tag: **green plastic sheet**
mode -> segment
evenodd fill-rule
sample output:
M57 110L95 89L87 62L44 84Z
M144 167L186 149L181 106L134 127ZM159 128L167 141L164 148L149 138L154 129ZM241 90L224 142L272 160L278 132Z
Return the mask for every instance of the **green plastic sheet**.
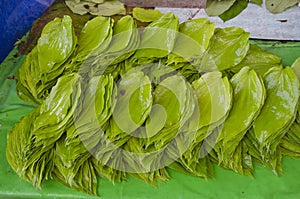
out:
M299 189L300 185L300 160L284 157L283 160L283 174L278 176L274 175L271 170L260 165L254 164L255 170L254 177L243 176L232 171L222 169L216 165L213 165L215 169L215 178L206 180L187 175L170 170L171 179L165 183L159 183L157 187L145 183L128 175L128 182L117 183L113 184L107 180L103 179L99 179L99 188L98 190L100 198L121 198L125 199L130 198L231 198L300 198L300 193ZM19 178L9 165L6 159L5 153L7 132L11 130L14 124L23 116L30 112L34 107L18 98L16 92L14 76L17 68L23 63L25 56L13 57L17 52L15 49L0 66L0 198L62 198L66 199L70 198L99 198L74 191L52 180L47 181L42 184L42 190L35 189L31 184ZM268 41L251 41L266 50L274 53L283 58L283 65L291 65L300 54L300 42L292 42L284 43Z

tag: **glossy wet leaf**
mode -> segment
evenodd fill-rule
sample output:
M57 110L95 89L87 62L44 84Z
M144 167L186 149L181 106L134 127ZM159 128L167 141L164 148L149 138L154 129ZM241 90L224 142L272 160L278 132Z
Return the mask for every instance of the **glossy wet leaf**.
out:
M78 57L75 59L85 60L90 54L93 55L100 53L107 48L111 40L112 34L113 21L111 18L101 17L95 17L95 18L87 22L83 28L80 35L78 39L78 48L76 52L77 53L76 57Z
M74 49L76 41L77 40L73 29L72 23L72 19L68 16L64 16L64 19L57 18L52 21L45 26L42 32L41 36L38 41L37 48L38 58L39 62L40 72L41 73L46 75L58 69L58 68L71 54Z
M201 153L209 149L205 145L203 141L205 138L205 142L208 140L210 135L216 127L222 124L228 115L231 108L232 102L232 90L227 77L222 78L222 74L216 71L207 73L202 76L197 80L192 83L193 90L196 97L197 102L197 106L191 119L189 125L188 131L196 131L192 138L194 140L183 154L179 161L182 166L195 175L202 177L212 177L213 173L209 159L207 159L207 152L205 156ZM211 144L214 145L215 141Z
M157 20L153 22L145 28L142 34L141 43L133 58L133 60L139 63L148 63L160 58L167 56L173 49L177 32L179 25L179 21L177 17L172 13L167 13L161 17Z
M266 147L270 145L271 138L276 138L276 134L280 133L292 119L295 113L295 109L298 101L299 93L299 82L295 74L292 69L288 67L284 69L276 67L271 69L265 74L264 79L265 84L267 91L267 96L265 104L259 116L255 121L253 125L253 130L255 133L256 137L262 146L266 146Z
M43 103L40 107L39 115L35 119L33 126L33 134L35 137L35 142L37 146L41 145L45 147L53 144L57 141L71 121L72 121L74 112L77 107L78 100L81 94L81 88L80 79L79 75L75 74L70 74L60 78L47 99Z
M75 48L76 43L77 39L74 32L71 18L68 16L64 16L64 18L56 18L47 24L44 28L36 46L27 58L26 61L19 70L17 76L18 82L17 89L20 96L23 99L39 104L48 96L52 88L55 84L59 75L60 77L65 69L64 62L69 58Z
M107 122L112 114L113 110L115 106L115 102L116 92L114 92L115 87L114 86L114 81L111 75L104 76L106 75L102 75L100 76L96 76L90 79L90 80L84 89L83 98L82 103L81 110L76 110L75 114L76 118L76 123L78 130L81 130L81 126L88 130L89 127L84 126L89 124L92 125L90 128L94 128L101 127Z
M274 67L267 72L264 77L264 82L266 87L267 93L267 97L264 105L262 109L260 114L254 122L253 127L251 131L253 137L257 140L258 146L258 150L260 151L263 161L271 161L271 166L275 169L277 160L274 158L278 152L277 148L280 142L280 140L286 133L294 118L296 112L299 95L299 81L291 68L287 67L283 69L278 67Z
M245 58L237 65L229 70L235 73L236 73L241 69L246 66L249 67L262 76L272 67L281 66L281 58L272 53L271 53L264 51L259 47L255 45L250 45L250 47Z
M232 100L232 91L230 83L226 77L222 78L222 74L219 72L210 72L205 74L199 79L193 82L192 84L194 92L198 101L198 106L200 119L199 120L198 126L197 130L210 125L216 123L222 119L227 116L231 108Z
M229 165L239 144L242 140L247 131L251 126L253 121L259 114L264 104L266 93L262 78L257 75L254 70L252 70L248 67L244 67L240 72L234 75L230 81L233 88L233 105L221 131L219 139L221 143L220 144L219 162L226 161Z
M249 48L249 33L240 28L236 27L230 27L222 29L219 28L215 30L215 33L208 50L204 55L200 67L200 71L211 71L218 70L222 71L233 67L241 62L245 57Z
M125 16L120 19L116 24L114 28L114 32L113 37L111 44L107 50L102 57L101 61L103 61L103 59L107 59L111 60L111 64L116 64L127 59L128 58L134 53L139 44L140 40L140 38L138 30L135 22L132 17L128 16Z
M199 19L189 20L179 25L179 32L177 35L176 40L173 51L168 57L168 63L174 63L191 61L194 59L200 59L209 46L210 40L213 36L214 30L214 24L208 20L203 18L204 19Z
M191 87L182 76L174 75L163 80L155 89L153 93L154 99L151 112L149 117L146 122L146 133L150 139L148 140L147 145L155 144L155 147L159 149L166 144L180 132L182 131L183 126L191 117L195 107L195 99Z

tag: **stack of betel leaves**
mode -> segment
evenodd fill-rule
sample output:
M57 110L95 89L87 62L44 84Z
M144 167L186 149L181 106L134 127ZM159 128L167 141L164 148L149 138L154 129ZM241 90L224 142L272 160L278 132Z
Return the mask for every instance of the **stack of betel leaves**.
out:
M280 58L249 43L249 33L237 27L217 28L208 19L195 19L179 24L178 18L171 13L167 13L152 20L146 17L150 24L142 29L137 28L135 20L130 16L126 16L117 21L104 17L96 17L87 22L78 38L74 34L71 17L67 16L55 19L46 25L36 46L27 57L17 74L17 94L24 100L37 105L34 110L20 120L8 134L7 148L6 152L8 161L19 176L39 188L44 180L53 179L73 189L91 194L97 194L97 176L116 182L125 180L128 174L154 185L159 181L166 181L169 177L167 167L187 174L205 178L214 177L213 164L247 175L253 175L253 161L271 168L275 174L282 172L281 161L282 154L300 158L300 112L298 104L299 96L300 61L295 62L292 67L283 67Z

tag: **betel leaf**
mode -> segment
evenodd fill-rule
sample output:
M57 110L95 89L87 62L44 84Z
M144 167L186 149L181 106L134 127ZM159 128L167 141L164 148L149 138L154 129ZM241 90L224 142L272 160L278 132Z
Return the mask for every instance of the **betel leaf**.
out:
M201 129L202 128L218 122L228 114L231 108L232 100L232 91L231 86L227 78L227 77L222 78L221 72L214 71L216 72L210 72L205 74L200 78L192 83L192 86L195 94L198 101L198 106L200 118L198 122L197 129Z
M245 58L237 65L229 70L235 73L236 73L241 69L244 67L249 67L262 76L271 68L274 67L280 67L281 65L281 58L276 55L275 54L264 51L259 47L256 45L250 45L250 47Z
M239 1L235 1L233 5L227 10L223 13L218 16L224 21L227 21L235 17L240 14L243 10L247 8L249 1L250 0L237 0Z
M106 62L103 60L109 60L111 65L117 64L125 60L131 56L134 53L138 46L140 42L140 38L136 23L135 22L131 16L125 16L120 19L116 24L114 28L114 32L111 44L105 53L99 57L101 57L99 61L100 62Z
M36 46L27 58L25 62L18 71L17 76L18 81L17 90L20 97L25 100L39 104L48 96L58 77L61 76L65 68L64 62L70 57L76 45L77 38L76 38L72 24L72 19L68 16L64 16L64 19L56 18L47 24L44 28Z
M150 9L146 9L138 7L134 7L136 8L133 8L133 13L132 13L134 18L142 22L151 22L156 20L160 18L163 14L158 10Z
M89 76L92 77L96 75L108 74L112 74L116 78L123 70L123 66L125 66L125 60L129 58L133 54L137 48L140 42L140 36L135 22L131 16L125 16L115 23L111 42L108 48L102 53L98 53L95 57L91 57L84 65L84 72L90 71Z
M157 181L161 181L164 182L168 179L170 178L166 169L167 168L161 168L161 162L163 162L163 157L162 153L157 153L149 156L147 153L150 152L149 148L146 148L143 140L136 137L131 137L126 143L124 147L125 150L128 151L135 153L141 154L145 154L144 156L140 156L138 166L137 164L135 165L140 167L143 166L143 171L148 171L146 172L139 172L131 173L132 176L136 178L141 179L147 183L150 184L157 186ZM137 132L139 133L135 135L140 135L141 133L142 132ZM142 130L146 130L144 129L138 129L139 131ZM139 158L135 158L133 159L137 159ZM138 171L137 168L136 171Z
M81 92L80 84L79 83L80 79L78 75L71 74L71 75L61 77L49 96L38 109L39 114L35 116L31 131L31 137L27 138L31 140L32 145L30 151L26 151L26 161L23 162L23 169L25 171L25 179L29 179L35 186L39 187L43 179L48 178L53 167L54 145L60 138L64 132L70 125L73 116L74 110L77 106L78 99ZM38 172L39 179L36 177Z
M151 110L152 102L151 83L148 77L143 74L145 73L135 70L131 70L122 76L117 88L118 91L117 96L116 106L113 112L113 118L116 123L122 131L129 133L133 132L136 129L143 124Z
M110 42L112 33L113 21L111 18L101 17L95 17L95 18L87 22L83 28L79 37L78 38L78 48L76 52L76 60L80 60L78 61L84 60L90 55L94 55L100 53L104 50L106 49Z
M74 137L79 136L85 147L91 152L98 144L101 139L101 137L109 124L109 120L111 116L115 106L116 100L116 91L114 79L111 75L101 75L92 77L83 88L86 91L82 93L81 98L82 103L78 105L78 109L77 107L74 114L74 125L76 126L76 130L74 135L69 134L69 139L72 139Z
M237 0L207 0L205 12L210 16L216 16L220 15L230 8L234 3Z
M300 125L298 121L295 121L292 125L287 133L281 141L280 145L280 149L282 153L291 157L298 158L300 158L300 137L299 133L300 129Z
M12 130L7 134L7 140L6 155L8 162L16 173L21 176L24 176L24 162L26 159L26 153L31 150L32 146L31 140L30 138L32 137L31 130L34 121L33 118L35 118L38 114L38 109L34 109L34 110L20 120L20 122L16 123Z
M145 28L142 34L141 43L138 49L133 57L133 61L140 63L148 63L160 58L167 56L173 49L177 32L179 25L179 21L177 17L172 13L167 13L161 17L157 20L153 22Z
M41 36L38 41L37 48L38 57L39 63L39 73L50 76L46 80L51 80L56 77L51 77L51 73L58 69L58 68L71 54L75 47L77 39L74 32L72 24L72 19L68 16L64 16L64 19L56 18L45 26L42 32Z
M40 96L36 87L37 87L38 83L40 80L38 68L38 62L37 51L36 46L27 56L23 64L19 69L17 72L16 76L17 82L17 93L20 98L25 101L33 104L37 104L41 103L41 101L38 96Z
M106 53L112 53L121 51L127 48L131 42L136 42L138 43L139 42L135 40L131 41L131 39L135 39L135 38L131 36L136 33L137 30L136 25L132 17L130 16L124 16L126 17L122 17L119 21L116 22L113 32L113 39L111 44L108 49Z
M28 181L38 188L41 188L41 183L46 179L50 178L53 165L53 156L54 152L53 147L39 154L40 148L37 150L32 141L32 131L34 119L38 116L39 109L37 108L30 113L26 116L22 118L20 122L16 124L12 131L8 133L7 147L6 152L8 161L12 167L20 177Z
M197 176L204 177L212 177L211 165L210 161L206 155L206 157L202 156L201 151L206 150L206 148L203 143L204 138L206 141L210 138L207 138L212 132L216 127L223 123L227 116L231 108L232 100L232 89L227 77L222 78L221 72L216 71L214 72L209 72L203 75L197 80L192 83L193 90L197 101L197 105L193 115L189 121L189 126L188 131L196 131L192 138L193 142L192 143L183 154L179 161L180 164L190 172Z
M173 75L165 79L157 85L153 93L154 99L151 111L149 117L146 122L145 129L146 127L146 133L149 138L146 145L149 146L153 143L157 149L159 149L172 140L177 134L181 132L184 125L190 118L195 108L195 101L191 86L188 83L182 76L177 75Z
M296 113L299 95L299 81L297 77L291 68L287 67L284 69L278 67L274 67L267 72L264 77L264 81L267 91L267 97L264 105L262 109L260 114L254 122L250 134L255 140L257 144L257 150L259 151L260 155L259 159L264 163L270 167L276 172L278 168L278 163L280 159L278 147L279 143L282 138L287 132L289 127L294 120L295 114Z
M234 152L243 138L247 131L251 126L253 121L258 115L265 101L266 93L262 78L256 74L254 70L252 70L248 67L244 67L240 72L234 75L230 81L233 88L233 105L227 118L224 123L223 129L221 127L220 138L219 137L220 142L221 154L219 154L219 161L222 162L224 157L226 162L230 162Z
M267 91L267 96L265 104L260 114L253 124L253 131L257 139L261 145L261 147L266 147L269 149L270 145L278 144L278 137L276 141L272 139L283 135L280 135L285 128L288 123L293 119L295 113L295 109L298 102L299 94L299 82L295 74L292 69L288 67L284 69L278 67L274 67L267 72L264 77L264 80ZM273 146L270 150L274 150Z
M192 61L192 59L200 59L209 46L210 40L213 36L214 30L214 24L208 20L203 18L204 19L199 19L189 20L179 25L179 32L177 35L176 40L173 51L168 57L168 64L175 63Z
M299 0L284 0L286 1L278 0L266 0L265 5L266 3L266 7L270 12L275 13L280 13L287 9L288 8L289 8L295 5L300 2Z
M201 71L211 71L218 70L222 71L233 67L241 62L245 57L249 48L249 33L240 28L236 27L228 27L223 29L217 28L214 35L209 48L204 55L199 69Z
M55 147L56 152L54 157L53 178L57 180L57 181L78 191L82 191L91 194L96 194L97 180L94 168L92 166L91 158L90 160L91 155L86 149L79 138L74 138L70 140L66 137L61 137L63 138L56 142ZM73 125L66 133L67 137L70 131L76 131L76 129ZM74 135L74 132L70 133Z
M81 77L77 74L69 74L58 79L57 84L53 87L52 91L47 99L41 104L39 115L35 119L34 124L32 129L35 140L35 146L41 146L46 147L55 143L60 137L63 133L65 129L72 121L74 112L77 107L78 100L81 94L81 83L80 85Z
M88 150L92 150L98 143L101 138L102 133L105 129L108 122L112 114L113 110L115 106L115 102L116 92L114 91L115 87L115 84L111 75L103 75L99 76L96 76L90 79L88 83L84 87L85 92L83 92L81 98L82 104L78 105L74 113L74 124L76 127L77 133L80 137L85 146Z

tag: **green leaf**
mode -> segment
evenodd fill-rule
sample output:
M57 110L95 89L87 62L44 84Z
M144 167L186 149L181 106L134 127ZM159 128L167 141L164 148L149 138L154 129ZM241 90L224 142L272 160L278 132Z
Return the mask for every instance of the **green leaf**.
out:
M67 0L65 2L72 12L82 15L89 13L93 15L104 16L110 16L118 14L125 14L126 12L126 8L125 10L124 4L117 0L102 1L101 3L97 3L100 1L90 1L86 2L82 1L75 1Z
M281 66L281 58L276 55L275 54L264 51L259 47L255 45L250 45L250 47L245 58L236 66L229 70L235 73L236 73L241 69L244 67L249 67L262 76L271 68L276 66L279 67Z
M79 138L75 138L70 142L66 139L61 139L56 143L55 148L56 151L54 159L53 178L59 182L73 189L91 194L96 195L97 181L95 170L92 164L91 159L91 154L87 151ZM70 131L74 131L76 128L73 126L67 130Z
M37 48L38 56L40 71L42 74L46 74L50 73L55 70L57 70L58 66L62 64L71 54L74 49L76 41L77 40L73 29L72 23L72 19L68 16L64 16L64 19L57 18L52 21L45 26L42 32L41 36L38 41Z
M291 67L294 71L300 81L300 57L298 58L294 61L294 62Z
M147 146L154 144L156 149L160 149L166 144L170 142L178 133L182 131L185 123L189 120L193 113L195 108L195 100L192 91L191 87L182 76L174 75L163 80L155 89L153 93L154 99L150 116L147 120L145 125L146 129L146 134L150 137L147 141Z
M240 28L236 27L230 27L222 29L217 28L214 35L213 39L208 50L204 55L200 67L200 71L204 72L218 70L222 71L233 67L240 63L245 57L249 48L249 33Z
M157 20L153 22L145 28L142 34L141 44L133 57L133 61L140 63L149 63L156 59L164 57L168 55L172 51L174 46L178 28L179 26L179 21L177 17L172 13L167 13Z
M274 67L265 74L264 79L267 91L267 98L264 106L259 117L255 121L253 125L253 130L255 133L256 137L262 146L268 147L270 145L278 144L278 140L275 141L273 138L278 136L289 122L292 120L295 113L295 109L298 102L299 94L299 81L296 76L292 69L288 67L284 69L278 67Z
M220 15L219 16L224 22L229 20L235 17L241 13L244 9L246 9L249 2L249 0L237 0L239 1L235 1L233 5L231 6L229 10L226 11Z
M288 8L289 8L295 5L300 2L299 0L284 0L286 1L278 0L266 0L265 5L266 3L266 8L272 13L280 13L287 9Z
M212 124L216 123L222 119L227 116L231 108L232 100L232 91L230 83L226 77L222 78L222 74L216 71L214 72L210 72L205 74L199 79L193 82L192 85L195 94L198 101L198 106L200 118L198 122L198 129L208 126ZM222 101L218 100L222 98Z
M249 1L257 4L261 6L263 2L263 0L251 0Z
M136 8L133 8L133 17L138 20L142 22L151 22L157 20L164 15L158 10L150 9L146 9L138 7L134 7Z
M76 127L79 134L89 134L88 132L92 133L95 129L102 128L111 116L114 109L115 105L116 92L114 91L115 87L114 78L110 75L102 75L98 76L92 77L84 88L85 91L82 96L82 104L76 109L74 114ZM87 146L93 148L92 143Z
M80 76L76 74L71 74L59 78L57 84L53 87L52 91L49 96L42 104L40 108L39 116L35 119L33 129L33 133L35 137L37 144L44 144L43 140L53 136L56 141L63 132L65 126L69 123L73 116L74 111L77 107L78 100L81 94Z
M168 64L174 63L176 64L180 62L188 62L194 59L200 59L209 46L210 40L213 36L214 30L214 24L209 21L210 20L204 19L196 19L192 20L189 20L179 25L179 32L177 35L176 40L173 51L168 57Z
M80 60L78 61L85 60L90 54L90 53L94 55L100 53L107 48L111 40L112 34L113 21L111 18L99 17L95 17L95 18L87 22L83 28L80 35L78 39L78 48L76 52L77 53L76 58L76 60Z
M99 62L108 62L103 60L109 60L111 65L119 63L125 60L131 56L135 51L137 49L140 42L140 38L138 30L135 22L131 16L125 16L120 19L116 24L114 28L113 40L112 40L111 44L107 50L103 55L100 55L101 59L100 58Z
M224 156L229 162L232 157L234 152L239 144L242 140L247 131L251 126L253 121L259 114L264 104L266 93L262 78L257 75L253 69L252 71L249 67L245 67L240 70L240 72L234 75L230 81L233 88L233 105L229 114L220 133L221 145L221 149L220 160L221 162Z
M220 15L230 8L234 3L237 0L207 0L205 12L210 16L216 16Z
M18 71L17 76L18 81L17 88L18 92L21 98L30 102L39 104L48 96L58 77L61 76L65 69L64 63L72 54L75 48L77 39L74 32L71 18L65 15L63 19L56 18L48 23L44 28L36 46L27 57L25 62Z
M151 87L152 89L151 83L148 77L144 75L144 73L135 70L131 70L122 76L117 88L118 92L117 97L116 106L113 112L113 118L116 123L120 129L124 132L131 133L144 123L150 112L152 104L152 98Z
M289 127L294 120L295 114L297 110L298 101L299 95L299 81L297 77L291 68L287 67L284 69L278 67L274 67L267 72L264 77L264 81L267 91L267 97L264 105L262 109L260 114L254 122L250 134L255 140L257 144L257 150L259 151L260 155L259 159L265 164L270 167L276 172L278 168L278 162L280 158L279 153L278 146L282 138L287 132Z

